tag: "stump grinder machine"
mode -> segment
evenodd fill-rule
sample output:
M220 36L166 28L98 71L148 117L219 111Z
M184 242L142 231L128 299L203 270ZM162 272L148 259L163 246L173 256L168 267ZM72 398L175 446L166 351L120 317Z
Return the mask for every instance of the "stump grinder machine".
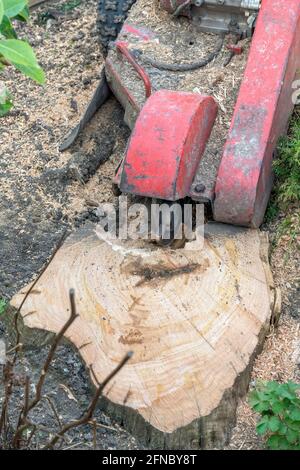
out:
M30 295L21 311L26 326L58 332L69 315L68 288L76 289L79 315L68 337L78 348L86 364L93 367L91 378L96 386L104 383L108 370L119 370L125 353L132 349L134 356L110 387L104 390L103 408L143 442L147 448L174 449L224 448L234 424L237 403L247 390L253 361L261 348L271 322L276 325L280 312L280 291L275 288L268 260L268 236L257 229L263 220L272 186L272 161L279 137L286 132L290 115L299 96L300 40L300 0L100 0L98 24L101 43L107 53L100 83L80 122L61 145L61 150L68 148L102 104L113 94L124 108L124 120L132 132L115 173L113 184L132 201L161 201L181 208L187 200L195 212L207 208L208 222L202 225L204 237L187 241L174 249L174 244L150 243L124 236L113 239L101 224L85 224L67 240L37 285L40 295ZM24 295L23 290L12 303L18 308Z
M278 139L287 129L288 120L294 106L297 83L297 73L300 66L300 0L143 0L100 0L98 23L101 42L107 53L101 82L81 121L61 145L61 150L68 148L88 121L113 92L125 110L124 119L132 131L125 154L116 172L115 181L121 192L168 201L180 201L187 197L210 206L214 221L249 227L259 227L262 222L272 187L272 161Z

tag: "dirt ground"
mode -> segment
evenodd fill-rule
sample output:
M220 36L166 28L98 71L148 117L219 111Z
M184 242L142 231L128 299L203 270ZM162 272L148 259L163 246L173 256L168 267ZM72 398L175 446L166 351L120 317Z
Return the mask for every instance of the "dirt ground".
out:
M96 221L95 207L98 203L114 199L111 189L111 178L124 149L129 133L123 122L123 111L115 100L110 100L98 114L79 141L70 151L60 154L58 147L63 138L77 122L99 79L103 58L98 44L95 26L96 16L96 0L84 0L74 9L63 11L64 0L55 0L41 5L32 12L30 24L19 26L19 37L26 37L34 47L39 60L47 75L47 83L42 89L8 67L1 77L14 95L15 105L12 112L0 121L0 185L1 189L0 210L0 298L9 298L39 271L65 229L72 229L87 220ZM299 251L285 239L275 243L277 229L284 214L280 214L274 224L262 227L269 231L272 243L271 264L276 285L281 288L283 297L283 313L278 330L270 332L262 353L256 360L252 376L251 387L260 379L289 380L300 381L300 336L299 331L300 311L299 288ZM68 346L61 345L46 385L46 392L55 402L63 419L70 420L84 410L91 395L86 371L77 354ZM255 432L256 417L243 399L239 407L237 424L228 449L260 449L263 444ZM101 412L97 411L96 419L100 425L97 432L97 447L108 449L130 449L141 448L129 434ZM63 447L93 448L91 426L72 432ZM34 349L26 352L19 366L37 376L46 349ZM35 419L49 426L52 422L51 412L44 403ZM72 170L83 158L90 163L81 174ZM5 334L5 326L1 324L0 334ZM22 390L15 400L22 400Z
M111 187L111 177L116 166L116 158L121 156L129 132L123 124L122 109L115 100L109 101L86 132L83 141L79 140L70 152L60 153L58 148L64 137L76 123L89 100L99 79L103 59L95 32L96 1L81 2L80 6L64 13L61 9L64 1L53 1L34 10L29 25L18 25L19 36L27 38L34 47L39 60L47 75L47 82L43 89L8 67L2 77L14 97L15 105L13 111L0 122L1 165L0 170L1 191L0 210L0 240L2 248L0 257L0 296L7 298L36 272L43 264L66 227L72 227L86 219L96 220L93 211L93 201L102 202L112 198ZM71 169L84 160L88 163L81 176ZM100 163L109 157L109 161L100 172L95 172Z

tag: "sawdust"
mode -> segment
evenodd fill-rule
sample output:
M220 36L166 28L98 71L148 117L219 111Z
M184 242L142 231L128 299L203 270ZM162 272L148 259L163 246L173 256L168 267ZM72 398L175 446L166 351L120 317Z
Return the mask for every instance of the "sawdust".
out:
M98 46L95 30L96 0L88 0L71 12L50 20L43 24L38 24L40 15L50 8L57 9L63 2L53 0L34 10L30 25L20 25L20 37L26 36L35 48L37 55L47 74L47 83L42 90L13 69L7 69L2 78L13 94L15 101L14 111L0 121L0 143L1 147L0 174L1 194L0 211L1 270L0 275L1 295L8 297L36 273L53 248L54 242L65 225L73 226L76 222L76 217L91 214L91 206L114 199L111 189L111 179L126 144L127 135L121 123L122 114L115 102L108 102L104 110L90 125L76 147L60 155L58 147L63 138L76 123L91 96L100 76L100 69L103 59ZM276 285L282 288L284 313L278 330L269 335L262 353L255 362L252 378L252 387L259 379L275 379L281 381L292 379L299 381L299 283L298 279L299 251L288 255L287 244L283 242L273 251L271 262ZM222 147L223 135L228 130L233 104L241 79L248 48L247 42L243 56L235 56L225 71L219 66L228 53L224 50L216 61L209 66L209 71L196 71L195 76L183 75L183 86L195 92L212 94L219 103L220 111L210 145L209 152L217 151ZM114 143L111 157L85 185L75 180L58 191L57 185L41 178L46 170L62 168L76 151L91 153L100 150L101 144L97 138L102 127L109 126L108 119L110 115L115 115L119 133L113 135ZM160 49L156 43L151 51L154 57L173 61L175 48L179 60L188 61L200 53L198 43L189 44L190 57L183 56L183 44L179 38L178 28L186 28L185 41L193 42L187 20L183 18L171 20L167 13L158 9L156 2L141 0L144 12L138 19L159 31L163 29L163 21L168 15L168 25L171 21L170 40L163 48L163 55L155 56ZM262 443L254 430L257 418L243 399L238 410L238 421L228 448L235 449L262 448ZM201 50L204 56L214 44L207 42L207 50ZM274 232L277 228L270 225L269 230ZM55 238L51 238L51 230L55 231ZM65 355L59 359L64 363ZM120 440L118 447L123 447Z
M277 237L278 229L281 219L280 215L275 222L264 227L269 231L271 245L275 245L271 252L270 262L275 285L281 289L282 299L282 313L278 329L271 330L264 345L263 351L256 359L251 376L250 388L254 387L260 381L274 380L283 383L289 380L300 383L300 311L299 278L300 252L296 245L290 246L290 242L283 237L278 242ZM228 449L242 450L259 449L264 447L263 440L257 435L255 427L259 417L251 410L246 398L241 401L237 411L237 425L234 430Z
M97 40L95 25L96 0L91 0L62 15L60 8L64 1L52 1L50 10L48 3L34 9L29 25L18 25L19 38L27 37L34 48L38 58L46 73L47 79L46 85L41 88L10 67L1 77L14 96L15 108L9 115L1 120L0 141L2 157L7 158L6 172L18 175L19 183L25 185L29 177L37 178L50 169L62 168L79 148L82 153L88 154L98 151L97 136L107 124L105 115L109 115L115 103L106 104L106 112L88 127L86 137L82 139L79 146L61 154L58 149L60 143L71 128L75 125L91 97L98 82L103 59ZM74 182L65 189L70 197L68 207L63 208L64 214L71 217L84 208L84 204L78 204L78 195L82 202L89 188L83 188L78 182ZM41 181L39 191L41 198L50 206L57 207L61 205L46 190ZM14 189L9 178L1 180L1 188L9 199L13 197ZM46 23L42 22L42 15L49 11L57 17L52 19L52 14ZM100 200L110 198L108 187L104 186ZM103 172L111 175L111 161ZM119 145L116 141L115 148Z
M11 67L7 68L0 76L14 97L14 109L0 121L0 144L1 148L0 171L1 196L0 201L0 296L8 297L30 279L40 268L65 229L79 225L84 219L97 220L89 201L96 200L97 204L114 199L111 189L111 180L116 166L123 153L129 132L123 122L123 110L116 100L109 100L71 150L60 154L59 146L65 136L77 123L99 81L103 59L98 42L95 25L97 0L89 0L69 11L63 11L62 6L65 2L61 0L43 3L34 10L29 24L19 24L17 28L20 39L26 37L34 48L39 61L46 72L47 82L42 88ZM93 174L88 174L84 185L75 174L66 175L65 169L70 162L79 158L94 161L95 154L99 163L103 162L101 170ZM111 153L113 158L104 163Z

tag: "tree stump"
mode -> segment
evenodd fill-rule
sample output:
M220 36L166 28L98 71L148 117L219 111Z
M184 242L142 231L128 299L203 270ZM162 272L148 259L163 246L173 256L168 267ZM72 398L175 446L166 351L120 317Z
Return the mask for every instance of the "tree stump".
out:
M91 380L94 384L103 380L129 350L134 352L133 357L106 389L101 405L112 417L116 418L146 446L162 449L192 449L220 447L228 440L235 418L238 399L245 394L249 383L252 362L260 350L269 327L274 295L274 288L268 262L266 235L258 231L212 223L205 226L205 241L202 249L197 249L196 242L188 242L184 248L175 250L148 244L140 245L118 241L112 244L100 238L94 226L88 225L68 238L27 299L21 312L25 325L31 328L57 332L69 315L69 288L75 288L78 317L67 333L67 337L79 351L87 366L92 368ZM13 298L12 303L15 308L21 303L26 288Z

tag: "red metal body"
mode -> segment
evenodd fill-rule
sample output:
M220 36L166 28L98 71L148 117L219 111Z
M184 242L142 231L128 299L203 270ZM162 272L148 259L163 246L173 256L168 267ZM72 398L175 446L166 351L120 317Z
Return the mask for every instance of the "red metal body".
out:
M151 94L151 83L149 78L144 69L138 64L133 56L129 50L125 41L117 41L116 44L117 50L118 50L123 54L139 75L143 81L144 82L145 90L145 94L146 98L149 98Z
M196 171L215 120L217 112L217 106L213 98L193 93L187 93L162 90L153 94L146 102L139 115L132 133L126 155L118 176L120 189L125 192L171 200L182 199L188 195Z
M262 223L272 186L272 158L279 137L285 132L293 107L292 96L295 91L293 85L300 62L300 0L262 0L243 80L235 107L231 125L214 186L215 176L212 181L209 200L212 205L215 221L257 227ZM195 94L162 90L150 96L142 109L123 82L122 75L109 57L106 62L106 68L110 75L109 85L126 109L125 120L134 128L126 154L118 172L116 180L122 191L147 196L170 200L180 199L188 195L199 201L192 190L194 177L212 127L216 113L216 105L212 98ZM143 81L148 97L150 92L145 70L139 66L123 40L120 48L117 41L117 50L122 51L122 60L128 60ZM120 35L132 34L142 41L154 40L151 31L125 23ZM242 52L238 46L233 45L232 50L236 53ZM167 8L170 0L160 0Z
M237 101L231 126L218 173L215 191L214 216L217 221L255 227L259 226L262 222L272 186L272 158L279 136L285 132L289 116L293 108L292 95L294 90L292 86L297 70L300 66L300 0L263 0L256 26L246 70Z

